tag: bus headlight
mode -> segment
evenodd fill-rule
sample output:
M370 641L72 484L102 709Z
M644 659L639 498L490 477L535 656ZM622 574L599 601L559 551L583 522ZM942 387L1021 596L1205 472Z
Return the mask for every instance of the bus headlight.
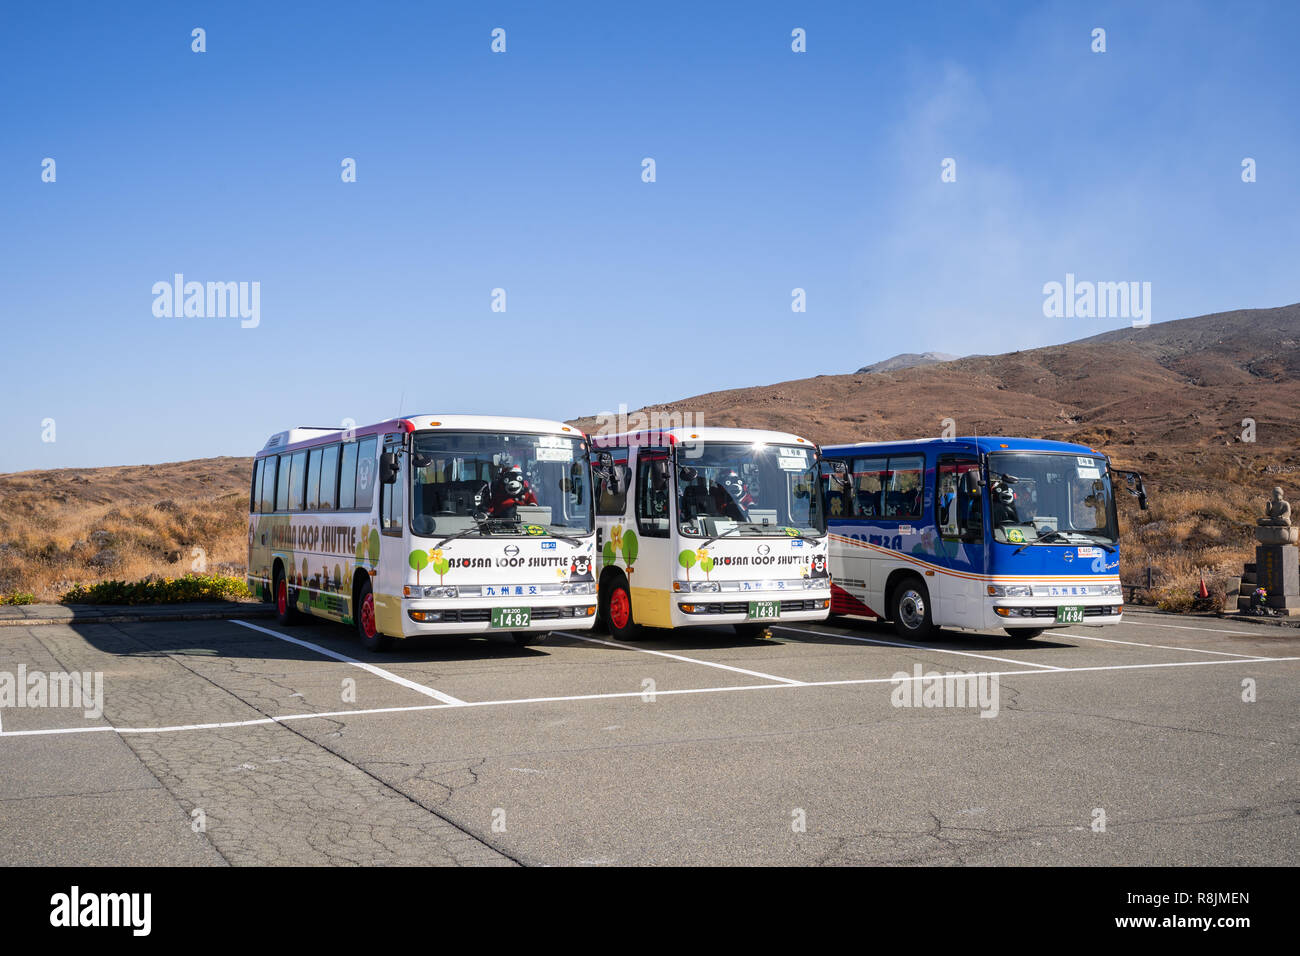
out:
M1032 586L1028 585L993 585L991 584L987 586L987 594L992 597L1031 597L1033 593Z
M1106 584L1101 586L1100 593L1107 596L1118 596L1122 595L1122 586L1119 584Z
M721 589L720 582L708 581L703 582L691 582L691 590L697 592L719 592Z
M595 593L595 582L581 582L571 583L567 582L561 586L561 593L566 594L590 594Z
M405 586L404 591L405 596L416 598L457 598L459 594L458 588L454 586Z

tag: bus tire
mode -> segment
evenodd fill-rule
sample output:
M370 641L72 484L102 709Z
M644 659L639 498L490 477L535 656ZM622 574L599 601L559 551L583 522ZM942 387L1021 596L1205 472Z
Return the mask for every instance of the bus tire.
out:
M600 590L600 615L610 636L615 639L628 640L635 639L639 630L633 618L630 590L626 580L619 578Z
M1036 638L1043 634L1046 629L1042 628L1004 628L1004 631L1011 637L1018 640L1028 640Z
M923 639L932 636L937 629L933 622L931 603L926 585L918 576L910 575L896 583L890 598L890 610L896 633L900 636L913 639Z
M545 644L549 636L549 632L539 631L513 631L511 635L516 645L523 647Z
M283 626L288 626L298 623L300 615L295 606L289 599L287 580L284 570L278 567L273 578L273 598L276 610L277 622Z
M377 652L388 650L392 645L392 638L378 631L375 617L373 591L369 578L364 578L358 587L356 622L358 633L362 644L366 649Z

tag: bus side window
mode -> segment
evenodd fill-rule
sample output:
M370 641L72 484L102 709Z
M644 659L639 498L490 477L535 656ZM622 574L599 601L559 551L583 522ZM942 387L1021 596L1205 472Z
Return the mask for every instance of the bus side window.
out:
M949 459L940 461L936 470L936 492L935 497L936 521L943 537L967 539L982 532L982 501L978 492L971 494L968 489L966 476L969 471L978 474L978 462L968 459Z
M402 454L403 443L401 436L389 436L385 438L384 452L396 452L399 464L397 480L393 484L380 484L381 498L380 510L381 516L381 533L389 535L401 535L403 528L403 504L406 475L406 455Z
M316 448L309 451L305 508L313 511L319 509L319 493L322 458L322 449Z
M277 464L279 460L277 455L262 459L265 467L262 479L262 486L260 492L260 510L264 512L273 512L275 508L275 496L277 481Z
M289 511L290 463L290 455L281 455L277 457L278 466L275 502L275 511Z
M288 509L292 511L304 511L307 468L307 451L295 452L291 457L289 468Z
M356 485L358 442L354 441L343 444L339 481L338 510L350 510L356 506Z
M250 494L249 510L252 514L261 511L261 489L264 471L265 459L258 459L254 464Z
M625 512L630 473L627 463L627 450L621 449L613 452L614 468L618 478L618 492L614 493L607 482L598 478L596 482L596 510L599 515L623 515Z
M319 480L318 506L320 510L334 510L336 506L338 473L340 447L337 443L326 447L323 451Z
M637 468L636 508L638 528L642 535L648 537L668 537L670 500L669 489L669 464L666 452L661 454L654 451L647 455L644 449L638 457Z
M854 507L853 516L861 518L881 518L884 512L883 486L887 476L887 459L854 459L852 473L852 494Z
M825 510L828 520L853 517L853 495L851 486L841 485L832 474L833 459L824 459L822 463L821 478L824 488ZM845 480L852 481L846 474ZM846 467L851 463L844 461Z
M375 487L378 475L377 450L377 436L368 436L358 442L355 494L355 507L368 512L373 504Z
M885 494L885 515L892 520L904 520L919 519L922 514L923 488L925 462L923 456L907 456L905 457L890 457L888 464L888 485Z

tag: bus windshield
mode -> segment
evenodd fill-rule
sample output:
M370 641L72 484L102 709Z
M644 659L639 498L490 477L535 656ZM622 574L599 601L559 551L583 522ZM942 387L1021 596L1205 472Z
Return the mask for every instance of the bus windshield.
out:
M822 533L824 526L817 486L817 460L812 448L770 444L701 442L695 445L690 455L679 453L677 476L680 533L695 536L719 536L723 534L787 534L791 531Z
M1012 544L1053 544L1062 545L1088 543L1115 544L1118 538L1114 499L1105 458L1049 453L995 453L988 456L988 490L994 541Z
M438 431L413 434L411 469L412 532L419 535L458 536L540 534L587 534L594 528L589 472L589 450L585 439L557 435Z

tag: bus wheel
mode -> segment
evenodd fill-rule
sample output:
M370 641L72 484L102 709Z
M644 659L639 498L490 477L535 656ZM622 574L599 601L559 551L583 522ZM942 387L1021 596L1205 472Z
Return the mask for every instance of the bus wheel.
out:
M738 636L745 639L754 640L762 639L770 636L770 629L768 625L752 623L739 623L732 626Z
M925 584L919 578L909 577L898 583L893 592L891 603L891 610L896 632L901 636L911 638L925 638L931 636L936 629L933 623L929 594Z
M372 586L368 580L363 580L359 590L357 604L358 610L356 619L358 632L362 643L366 649L379 652L389 649L392 644L392 638L378 631L376 621Z
M276 572L273 581L273 590L277 619L278 623L285 626L297 623L299 619L299 615L294 604L289 599L286 576L282 569L281 570Z
M511 635L516 645L523 647L539 645L544 644L549 636L549 632L539 631L513 631Z
M1045 630L1044 628L1005 628L1004 630L1010 637L1020 640L1028 640L1036 638L1043 634Z
M626 582L620 580L601 591L601 616L611 636L617 639L631 639L635 637L638 629L633 620L630 593Z

